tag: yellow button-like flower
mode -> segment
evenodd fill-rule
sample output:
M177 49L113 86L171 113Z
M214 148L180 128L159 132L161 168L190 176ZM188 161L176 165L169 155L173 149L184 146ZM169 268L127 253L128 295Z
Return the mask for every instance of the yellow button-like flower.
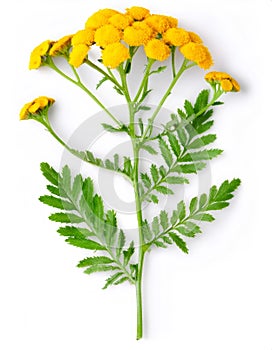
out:
M108 45L102 52L102 58L103 64L107 67L112 69L116 68L122 63L128 59L130 58L129 50L127 47L120 43L115 43Z
M109 18L119 13L118 11L111 9L103 9L96 12L91 16L88 19L85 25L85 28L88 28L97 29L109 23Z
M133 19L131 16L122 14L116 14L109 19L109 23L111 24L118 29L123 30L133 23Z
M188 32L190 36L191 41L194 43L202 44L203 42L199 35L193 32Z
M190 34L185 30L181 28L170 28L163 34L163 38L165 42L171 45L176 46L182 46L190 42L191 41Z
M109 24L97 29L97 31L95 33L94 39L97 45L101 47L105 47L109 45L120 41L122 37L122 32L112 25L110 24Z
M131 26L127 27L124 31L124 36L123 38L126 43L131 46L139 46L144 45L155 36L153 29L146 24L142 22L136 22Z
M49 51L49 55L52 56L60 55L64 53L65 53L65 51L69 49L71 42L72 35L66 35L57 41L53 44Z
M20 120L26 120L32 117L38 116L36 115L38 114L42 114L45 110L47 113L47 109L55 102L55 100L49 97L44 96L40 96L32 101L25 104L22 108L19 115L20 116Z
M208 48L201 44L190 42L180 48L180 52L183 54L186 59L196 62L201 68L206 69L210 68L210 67L213 63L213 61L210 53L208 49Z
M89 46L93 44L94 40L94 36L95 32L94 30L90 28L87 28L83 30L80 30L76 33L74 34L72 38L71 43L73 46L81 44L84 44Z
M158 33L162 34L171 28L176 28L178 25L178 20L175 18L169 16L159 15L151 15L151 16L146 18L145 21L148 25Z
M71 53L70 52L69 60L69 64L76 68L78 68L84 61L87 55L90 47L84 44L80 44L74 46Z
M223 91L228 92L233 91L231 92L236 92L240 91L240 87L238 82L230 75L224 72L218 72L214 71L206 74L205 77L206 81L210 83L216 83L220 84Z
M50 40L46 40L39 45L31 52L29 64L29 69L37 69L42 65L43 61L43 56L45 56L47 54L50 47L52 43Z
M171 51L168 45L166 45L163 41L156 39L152 39L152 40L148 42L144 49L145 49L146 56L152 59L159 60L157 61L162 61L166 60L169 56L171 52Z
M134 19L137 21L140 21L144 19L150 15L150 11L148 9L141 7L133 6L133 7L126 9L128 15L129 15Z

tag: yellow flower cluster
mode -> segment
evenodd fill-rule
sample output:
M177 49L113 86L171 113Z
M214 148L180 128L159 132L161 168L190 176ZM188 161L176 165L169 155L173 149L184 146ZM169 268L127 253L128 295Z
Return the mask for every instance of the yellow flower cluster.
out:
M196 62L202 69L208 69L213 63L211 55L207 47L204 46L200 37L194 33L178 27L178 20L172 17L158 14L151 14L149 10L143 7L134 6L127 9L125 13L121 13L115 10L106 8L98 11L88 18L85 25L85 29L79 31L73 35L68 35L55 42L46 41L33 50L30 60L29 69L36 69L45 63L47 55L52 56L62 55L66 57L71 65L77 68L84 62L92 45L96 44L102 51L102 60L105 66L109 68L117 68L116 63L120 64L130 58L129 51L129 47L136 47L143 46L147 57L152 59L161 61L165 60L170 56L172 47L178 47L180 51L186 59ZM120 52L115 49L120 48Z
M240 91L240 87L238 82L231 76L228 74L224 72L218 72L214 71L209 73L205 76L206 81L212 84L220 84L223 91L228 92L238 92Z
M44 96L40 96L32 101L25 104L21 110L19 116L20 116L20 120L24 120L29 119L29 117L36 115L44 111L44 110L49 108L55 101L54 99Z

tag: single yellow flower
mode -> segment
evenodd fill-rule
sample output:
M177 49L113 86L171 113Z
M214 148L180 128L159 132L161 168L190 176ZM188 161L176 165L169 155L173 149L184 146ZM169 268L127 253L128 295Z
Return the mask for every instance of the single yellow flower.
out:
M150 15L152 16L146 18L145 21L150 27L158 33L162 34L171 28L176 28L178 25L178 20L175 18L169 16L159 15Z
M119 13L118 11L111 9L103 9L98 11L88 18L88 19L85 25L85 28L88 28L97 29L109 23L109 18Z
M49 49L53 42L49 41L51 40L46 40L36 47L34 49L31 53L30 58L29 65L29 69L37 69L42 65L43 61L43 56L45 56L47 54Z
M78 68L84 61L87 55L90 47L84 44L78 44L80 45L75 45L72 50L69 57L69 64L76 68Z
M72 35L66 35L57 41L53 44L49 51L49 55L52 56L60 55L65 52L65 51L69 49L71 42Z
M199 35L193 32L188 32L190 36L190 40L194 43L202 44L203 42Z
M106 47L102 52L102 58L103 64L107 67L112 69L116 68L122 63L128 59L130 58L129 50L127 47L120 43L114 43L107 46Z
M74 34L71 40L72 47L73 46L81 44L84 44L88 46L91 46L94 42L94 36L95 32L94 30L90 28L87 28L83 30L80 30Z
M171 51L168 45L166 45L163 41L156 39L151 39L147 44L144 49L147 56L148 57L155 60L162 61L166 60L169 56L171 52Z
M25 104L22 108L19 115L20 116L20 120L26 120L38 114L43 112L43 111L51 106L55 101L54 99L44 96L40 96L32 101Z
M210 53L207 47L201 44L191 42L187 44L181 47L180 46L180 51L184 56L187 59L196 62L199 66L200 67L204 69L208 69L213 63L213 61Z
M123 30L133 23L133 19L131 16L122 14L117 14L111 17L110 16L109 23L111 24L115 27L120 30Z
M106 25L105 25L100 28L96 30L94 38L96 45L97 45L104 48L105 47L109 45L120 41L122 37L122 32L112 25L110 24Z
M185 30L181 28L170 28L163 34L163 38L166 43L175 46L182 46L190 42L191 40L189 33Z
M123 38L126 43L131 46L139 46L144 45L155 36L155 34L152 28L151 28L146 24L142 22L136 22L131 26L127 27L124 31L124 36Z
M231 92L229 91L236 92L240 91L240 87L237 81L230 75L224 72L218 72L214 71L206 74L205 77L206 81L210 83L217 83L221 85L222 90L223 90L226 92Z
M150 11L148 9L141 7L134 6L125 10L127 11L126 13L131 16L131 17L137 21L140 21L144 19L150 15Z

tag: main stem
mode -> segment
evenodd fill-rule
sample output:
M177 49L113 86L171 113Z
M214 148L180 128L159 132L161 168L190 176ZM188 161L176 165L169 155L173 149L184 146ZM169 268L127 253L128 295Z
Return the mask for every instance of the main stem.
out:
M138 264L138 268L136 276L136 283L135 281L136 289L137 315L137 328L136 339L138 340L142 338L143 334L143 311L142 288L142 282L144 261L145 251L144 239L142 227L143 227L142 204L140 197L139 184L139 158L140 148L139 143L136 137L135 126L135 118L134 101L132 102L128 88L125 71L123 67L120 67L119 71L122 82L123 90L128 104L129 110L129 116L130 120L129 124L130 134L133 150L134 160L134 171L133 184L135 199L137 218L139 238Z

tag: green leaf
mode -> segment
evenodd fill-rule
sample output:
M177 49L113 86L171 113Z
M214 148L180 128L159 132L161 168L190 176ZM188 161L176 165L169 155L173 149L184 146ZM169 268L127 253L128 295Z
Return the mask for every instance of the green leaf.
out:
M142 226L143 235L145 239L145 242L150 242L148 241L152 240L153 236L152 232L148 223L147 220L144 220L144 222Z
M52 185L48 185L46 186L48 190L48 191L55 195L59 197L63 197L61 196L65 197L63 193L61 195L59 190L58 187L56 187Z
M111 259L105 256L95 256L97 257L93 257L85 258L85 259L80 261L77 266L78 267L80 268L85 267L97 265L102 265L114 263L115 262Z
M104 232L106 242L108 246L116 245L115 244L116 237L117 231L117 223L116 214L113 210L109 210L108 212L107 210L105 225L105 234Z
M152 185L151 179L149 177L146 173L141 173L141 178L144 184L147 189L150 189Z
M184 128L182 127L184 126L181 126L177 128L177 133L179 140L183 147L187 145L188 137Z
M152 230L154 235L157 236L160 232L160 226L158 217L154 217L153 221L152 222Z
M103 77L98 83L96 86L96 90L105 82L109 79L107 77Z
M94 191L93 181L89 178L86 178L83 182L82 191L84 199L85 197L86 202L91 203L93 197Z
M93 212L96 216L102 220L104 219L104 205L101 197L96 194L93 198L92 208Z
M159 200L157 196L153 194L150 196L150 199L153 203L158 204L159 202Z
M192 219L195 220L203 221L207 222L211 222L215 220L215 219L211 214L203 213L198 213L200 214L195 214Z
M106 283L102 289L104 289L104 290L114 283L117 279L123 275L123 273L121 272L117 272L117 273L110 277L106 280Z
M101 124L104 129L105 130L111 133L118 133L127 131L127 129L125 125L120 126L122 127L116 128L109 124L105 123L101 123Z
M196 100L196 102L194 106L194 110L196 114L197 113L199 112L207 106L208 104L209 95L210 91L206 89L207 90L202 90L199 94Z
M73 226L66 226L64 227L60 227L57 231L61 236L65 236L77 238L85 238L93 236L95 234L87 229Z
M125 235L123 231L121 229L118 237L118 239L116 251L116 257L119 259L121 255L121 253L125 245Z
M40 168L44 177L51 183L56 186L58 186L59 182L59 176L57 172L47 163L41 163L40 166Z
M195 114L195 112L193 106L190 101L186 100L185 100L184 104L184 108L187 114L187 117L189 117Z
M170 150L168 146L165 141L161 138L159 140L159 145L161 152L162 155L165 161L169 168L171 166L173 162L173 158Z
M195 197L191 199L190 206L189 205L190 214L192 214L196 211L198 203L198 199L199 198Z
M118 267L116 266L100 265L95 265L88 267L84 272L84 273L89 274L97 272L105 272L109 271L118 270Z
M66 193L70 193L71 191L71 172L68 166L67 165L63 167L62 172L62 184L63 188Z
M73 183L72 188L71 194L74 202L78 202L77 201L82 190L83 184L83 180L81 175L79 173L74 179Z
M217 203L213 203L209 205L206 209L207 210L220 210L229 206L229 203L227 202L215 202Z
M188 184L189 182L190 181L186 178L184 177L180 177L170 176L166 178L165 182L169 184Z
M146 151L152 155L157 155L158 153L152 146L148 145L143 145L141 148Z
M165 242L157 241L159 240L153 242L153 243L156 247L163 248L167 248L167 246L163 243Z
M194 173L196 174L199 170L200 171L206 167L206 164L202 162L198 162L200 163L186 164L179 166L180 172L185 174L189 174Z
M203 150L203 151L187 153L186 155L181 158L181 161L184 162L193 162L205 160L209 160L214 158L220 155L223 151L219 149L210 149L208 150Z
M202 124L196 127L196 130L198 134L201 134L207 131L213 126L214 122L215 121L210 121L208 122L204 123L206 124Z
M167 212L164 210L160 212L160 224L165 231L167 229L169 225L169 221Z
M216 197L214 199L217 201L223 201L231 199L233 196L231 193L235 191L237 189L241 182L240 179L235 179L230 182L226 180L227 181L224 181L218 190Z
M62 199L53 196L45 195L38 198L43 203L52 207L59 208L57 209L73 210L75 209L74 205L71 203Z
M165 194L174 194L174 192L170 189L164 186L158 186L154 189L160 193Z
M177 157L179 157L181 153L181 150L179 142L175 136L171 133L168 133L167 136L172 150L176 156Z
M170 232L169 235L173 241L177 246L178 247L185 253L188 254L188 252L189 252L185 242L176 234L172 232Z
M85 221L80 217L74 214L68 214L60 212L61 213L55 213L50 215L49 218L52 221L63 223L81 223Z
M187 149L196 149L204 147L204 146L214 142L216 139L216 135L214 134L208 134L210 135L206 135L200 138L195 139L192 143L187 146Z
M76 238L70 237L66 239L66 242L76 247L92 250L105 250L107 249L100 244L99 243L92 240L86 239L80 239Z
M131 258L134 253L135 249L134 246L134 242L132 241L129 246L128 250L123 251L124 259L124 265L126 266L129 262Z
M209 193L209 202L212 202L216 196L217 192L217 190L216 186L212 186Z
M180 201L177 205L177 214L179 221L181 221L185 218L186 214L186 207L184 201Z
M159 179L159 173L158 169L155 164L152 164L150 170L152 178L154 183L157 183Z
M163 72L167 67L168 66L161 66L157 68L157 69L150 72L149 75L156 74Z
M113 285L118 285L123 283L127 281L129 281L128 277L125 276L121 278L113 283Z
M205 193L201 195L199 201L199 209L202 209L205 205L206 204L208 199L206 194Z

